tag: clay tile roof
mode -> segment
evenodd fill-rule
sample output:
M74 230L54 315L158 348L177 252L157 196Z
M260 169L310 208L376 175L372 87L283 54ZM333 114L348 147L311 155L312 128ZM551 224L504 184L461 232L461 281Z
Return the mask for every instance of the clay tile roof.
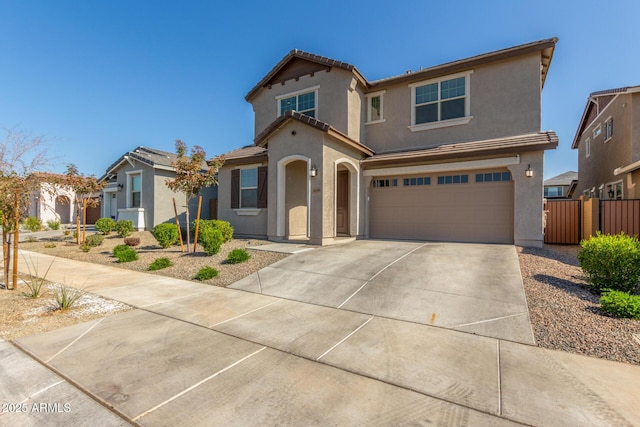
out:
M334 67L353 72L360 81L366 86L366 81L354 65L341 61L303 51L297 49L293 49L274 66L271 71L264 76L247 94L245 98L249 103L261 88L267 86L269 81L281 70L289 63L297 58L313 62L328 67Z
M374 166L395 163L406 163L440 159L457 158L484 155L494 155L556 148L558 144L558 138L554 131L542 132L485 140L440 145L435 147L406 151L381 153L362 161L364 166Z
M373 155L374 151L370 148L356 141L324 122L315 119L302 113L290 110L281 115L258 135L256 137L254 141L255 145L260 146L266 145L268 137L280 129L284 124L290 120L294 120L312 127L327 133L350 146L357 149L368 156Z

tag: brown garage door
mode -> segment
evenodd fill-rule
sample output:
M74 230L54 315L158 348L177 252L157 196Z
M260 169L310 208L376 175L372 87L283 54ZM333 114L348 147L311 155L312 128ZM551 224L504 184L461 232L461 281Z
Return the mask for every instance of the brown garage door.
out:
M370 201L370 237L377 238L408 239L465 242L513 243L513 186L510 173L505 170L480 171L386 177L373 180Z

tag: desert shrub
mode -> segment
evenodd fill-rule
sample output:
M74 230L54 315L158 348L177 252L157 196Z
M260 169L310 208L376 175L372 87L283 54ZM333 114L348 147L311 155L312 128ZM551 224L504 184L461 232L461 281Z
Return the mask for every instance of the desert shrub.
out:
M194 278L196 280L201 281L208 280L218 275L218 271L214 268L206 266L200 269Z
M632 237L623 233L616 235L602 235L598 231L597 235L581 242L581 248L577 256L581 266L586 275L591 286L596 292L600 293L607 289L632 293L636 291L640 274L640 243L636 237Z
M171 261L167 258L157 258L152 262L148 268L149 271L154 271L162 269L169 267L173 265Z
M120 220L116 222L115 221L114 228L119 236L125 238L132 234L134 230L133 221L129 220Z
M51 243L46 243L44 244L44 248L55 248L58 246L54 243L50 242Z
M140 245L141 241L139 237L128 237L124 239L124 243L128 246L134 247Z
M56 220L51 220L47 221L47 226L52 230L59 230L60 228L60 221Z
M41 230L42 228L42 224L40 220L36 217L34 216L29 216L29 217L23 220L23 226L28 230L32 232L36 232Z
M98 231L105 235L109 235L114 228L115 224L114 220L111 218L103 217L105 218L100 218L96 221L94 225L97 231Z
M221 232L223 239L223 243L230 241L233 237L234 229L229 222L221 220L200 220L199 231L199 237L203 230L210 228L217 229ZM192 224L192 231L195 232L195 220Z
M202 230L200 230L198 239L201 243L203 249L207 255L214 255L218 253L223 242L223 238L222 234L220 230L212 227L207 227Z
M153 228L152 233L154 237L162 248L168 248L177 242L179 237L178 228L176 224L166 223L162 223L157 225Z
M119 263L128 262L134 261L138 259L137 253L134 249L129 246L122 244L124 245L119 245L115 246L112 252L113 256L116 257Z
M73 307L80 298L84 293L83 291L74 289L62 285L55 289L54 292L55 308L58 310L65 310Z
M617 291L607 291L600 297L601 307L603 311L616 317L640 319L640 296L636 295L631 295L625 292Z
M83 245L82 245L78 248L84 252L89 252L91 249L93 247L85 244Z
M85 241L85 245L91 247L96 247L102 245L104 240L104 236L99 234L94 234L86 237Z
M243 262L248 260L250 257L249 253L244 249L233 249L228 255L226 262L230 264L235 264Z
M30 254L28 260L25 256L25 263L27 266L29 278L25 280L25 284L28 288L28 292L23 292L23 295L32 298L37 298L40 296L42 288L46 280L46 276L47 276L55 259L50 263L46 271L41 276L39 273L38 263L33 261Z

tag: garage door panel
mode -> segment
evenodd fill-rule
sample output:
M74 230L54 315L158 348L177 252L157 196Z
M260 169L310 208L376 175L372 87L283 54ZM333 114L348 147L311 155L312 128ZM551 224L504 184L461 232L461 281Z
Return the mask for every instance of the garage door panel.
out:
M513 185L510 181L483 183L474 183L474 175L470 172L460 172L469 174L469 183L461 184L437 184L437 176L431 176L431 185L417 186L402 186L404 176L397 176L398 187L372 188L370 203L370 235L375 238L386 238L501 243L513 243Z

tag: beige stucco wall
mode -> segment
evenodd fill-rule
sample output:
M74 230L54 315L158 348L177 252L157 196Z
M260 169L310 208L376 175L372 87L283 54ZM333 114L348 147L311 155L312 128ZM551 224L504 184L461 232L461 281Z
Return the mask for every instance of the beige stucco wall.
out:
M353 73L333 67L330 72L322 71L316 72L313 76L307 75L300 77L298 81L293 79L286 81L284 85L278 83L270 88L263 88L251 102L255 113L255 136L261 132L279 116L279 107L276 97L318 86L318 95L316 101L316 119L329 123L335 128L356 140L360 138L359 131L360 108L358 96L348 89L355 86ZM349 104L353 108L358 108L355 112L349 112ZM357 114L356 120L350 114Z
M379 152L408 148L427 147L446 143L488 139L527 133L539 132L541 124L540 105L541 101L540 78L540 53L534 53L507 60L499 61L476 67L470 76L470 112L473 118L468 124L413 132L408 128L411 124L411 89L408 83L387 87L384 96L384 122L366 126L363 143ZM379 90L373 87L372 92Z
M218 176L219 183L218 192L218 219L228 221L234 228L234 234L239 236L258 237L263 238L267 236L267 227L268 209L260 209L257 215L240 215L241 210L235 210L231 208L231 170L238 168L256 168L259 166L265 166L266 162L262 163L255 163L247 165L233 166L223 166L220 170ZM271 181L271 176L268 180Z
M543 178L544 172L543 165L544 151L520 153L520 164L509 166L514 182L514 244L527 247L542 247L544 239L543 228ZM530 166L534 173L533 177L525 177L525 170Z

